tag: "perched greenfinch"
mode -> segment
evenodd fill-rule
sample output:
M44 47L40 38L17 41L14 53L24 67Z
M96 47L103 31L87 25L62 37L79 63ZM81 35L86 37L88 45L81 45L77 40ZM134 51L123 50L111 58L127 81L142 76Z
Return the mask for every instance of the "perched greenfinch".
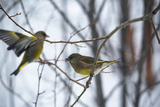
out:
M90 76L90 72L92 71L92 68L94 64L95 59L92 57L87 56L83 56L77 53L75 53L71 54L68 58L64 59L67 61L69 61L69 62L75 71L76 72L83 75L87 75ZM97 62L96 67L94 71L94 76L101 72L105 67L107 67L112 64L115 63L120 62L118 61L104 61L99 59Z
M18 58L24 51L25 53L21 62L17 69L12 73L10 74L13 75L14 73L15 77L23 67L41 57L40 56L40 55L42 52L44 40L47 36L48 37L45 32L41 31L36 32L34 35L35 36L30 36L30 37L20 33L12 31L4 30L0 29L0 39L4 41L5 43L9 45L10 46L6 49L9 50L13 50Z

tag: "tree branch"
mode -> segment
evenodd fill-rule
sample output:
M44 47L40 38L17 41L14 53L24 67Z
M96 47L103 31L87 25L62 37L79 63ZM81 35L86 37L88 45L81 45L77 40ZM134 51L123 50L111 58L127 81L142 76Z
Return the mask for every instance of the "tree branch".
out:
M98 49L96 53L95 62L94 60L94 65L90 74L90 76L87 82L86 83L86 87L84 87L84 89L80 95L77 99L73 104L74 105L77 101L78 103L78 101L82 95L83 95L87 88L89 88L89 84L91 83L92 78L94 74L94 70L96 66L98 58L99 58L99 55L102 48L111 36L120 29L125 27L132 23L140 21L143 21L149 19L153 17L153 15L155 15L160 8L160 2L159 4L153 11L146 15L142 17L130 20L123 23L119 26L114 29L111 33L106 36L105 35L105 39L102 43Z
M64 13L64 11L63 13L53 0L50 0L51 4L54 6L64 19L66 22L67 23L68 23L71 28L75 31L78 31L74 25L72 24ZM86 39L83 37L83 34L82 36L79 32L78 34L82 40ZM88 45L90 46L89 43Z
M44 69L44 65L43 64L42 69L39 75L39 70L40 64L37 70L38 78L38 84L37 95L35 103L34 101L35 107L37 107L37 106L39 95L43 94L45 91L44 91L40 93L40 85L42 74Z
M149 19L149 20L154 31L157 38L159 45L160 43L160 38L159 40L158 34L156 30L152 19Z
M7 13L11 10L19 3L18 0L14 2L6 11ZM0 21L4 18L5 14L4 14L0 17ZM1 6L0 5L0 7L1 7Z
M7 86L2 79L2 78L0 74L0 80L5 89L6 89L11 93L16 96L25 104L29 107L31 107L31 106L21 95L17 93L13 90L8 87Z
M7 15L10 20L23 30L28 33L34 36L34 34L33 34L29 31L28 31L21 26L12 19L3 8L1 4L0 5L0 9Z
M32 32L33 32L33 28L32 28L30 23L26 12L22 1L23 0L19 0L23 10L25 16L26 22L28 25L31 31Z

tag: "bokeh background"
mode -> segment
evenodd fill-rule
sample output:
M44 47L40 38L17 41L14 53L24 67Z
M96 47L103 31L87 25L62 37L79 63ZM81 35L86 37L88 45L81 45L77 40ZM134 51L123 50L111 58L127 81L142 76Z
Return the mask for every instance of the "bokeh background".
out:
M157 40L150 23L148 19L147 21L136 22L126 27L121 29L110 38L100 52L100 59L107 60L114 60L121 57L121 62L110 66L103 71L108 72L114 71L111 73L101 73L94 77L89 88L75 105L75 107L160 107L160 59L159 55L160 51L160 45ZM125 21L143 16L149 13L157 6L160 1L158 0L0 0L0 3L6 12L11 16L20 13L22 14L12 17L17 23L27 30L33 33L40 30L45 31L49 36L48 41L67 41L71 37L73 33L85 27L87 27L72 37L70 41L74 41L87 40L95 38L103 37L110 33L115 28ZM40 93L43 92L39 97L37 107L69 107L75 101L84 88L71 81L53 65L50 66L46 65L41 65L37 62L32 63L23 68L17 76L10 76L10 73L14 71L18 67L23 55L17 58L13 51L7 51L7 45L2 41L0 41L0 107L35 107L34 101L36 101L38 86L38 75L43 69L42 77L40 83ZM41 58L54 63L64 47L66 44L66 46L57 63L59 67L71 77L76 80L85 76L83 76L74 72L69 63L65 62L65 60L71 53L79 53L83 55L95 57L97 50L103 41L102 39L98 41L74 44L56 43L51 44L45 41L43 52ZM6 16L2 10L0 10L0 29L15 31L29 35L29 34L17 26ZM160 33L160 11L152 19L159 35ZM80 83L85 84L88 79L80 80ZM96 23L88 27L85 26L96 21Z

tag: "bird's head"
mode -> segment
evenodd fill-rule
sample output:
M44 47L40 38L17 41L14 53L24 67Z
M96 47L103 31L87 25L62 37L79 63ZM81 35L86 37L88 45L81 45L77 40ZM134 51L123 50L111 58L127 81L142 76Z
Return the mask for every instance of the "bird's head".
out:
M50 37L43 31L39 31L35 33L35 36L39 38L45 39L46 37Z
M78 62L79 60L81 56L81 55L77 53L75 53L71 54L68 58L65 59L66 63L68 60L71 64L75 65L73 64L76 64L77 60Z

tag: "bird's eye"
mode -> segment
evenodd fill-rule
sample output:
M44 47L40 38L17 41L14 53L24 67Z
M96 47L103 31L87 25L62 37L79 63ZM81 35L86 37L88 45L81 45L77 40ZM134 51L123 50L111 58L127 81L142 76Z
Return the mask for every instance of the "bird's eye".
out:
M44 33L41 35L46 36L46 34Z
M73 57L70 57L71 60Z

